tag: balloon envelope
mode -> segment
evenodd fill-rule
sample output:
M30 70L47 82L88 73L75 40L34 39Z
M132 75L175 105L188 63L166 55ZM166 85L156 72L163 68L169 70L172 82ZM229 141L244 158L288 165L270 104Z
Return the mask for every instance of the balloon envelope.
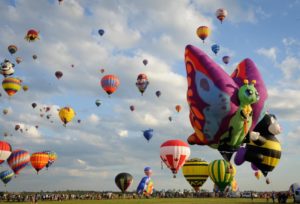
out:
M133 178L131 174L127 173L122 173L118 174L115 178L115 182L117 186L122 192L123 193L127 190L132 183L133 182Z
M9 77L4 79L3 78L2 85L2 86L6 93L10 96L12 96L18 92L21 88L21 80L17 78Z
M29 42L33 42L37 40L38 38L39 40L39 32L34 29L30 29L29 31L28 29L26 36L25 35L25 40L27 40Z
M161 91L156 91L156 96L159 97L161 96Z
M204 41L210 34L211 31L210 31L209 27L205 26L202 26L198 27L198 28L196 32L197 36Z
M222 23L225 18L228 14L227 10L226 10L222 8L218 9L216 12L216 16L221 22Z
M59 79L63 76L63 72L59 71L56 71L55 74L56 78Z
M153 129L150 129L143 131L143 135L148 142L150 141L150 140L153 136Z
M115 92L116 91L120 84L119 78L117 76L113 75L106 75L102 77L101 81L101 85L104 91L109 95Z
M16 45L9 45L8 48L8 52L9 50L10 54L12 54L16 53L18 49Z
M61 120L64 124L65 125L71 121L75 116L76 114L74 110L70 107L65 107L59 110L59 116Z
M48 154L44 152L36 152L31 155L30 160L32 166L37 172L37 173L42 169L48 164L49 158Z
M14 172L11 170L6 170L1 172L0 173L0 179L5 185L9 182L10 182L14 175Z
M4 141L0 141L0 164L1 164L6 160L8 159L11 154L12 150L11 145L7 142Z
M103 29L99 29L98 32L99 35L102 36L104 35L105 31Z
M18 149L12 152L10 156L7 160L7 162L10 167L14 172L16 174L17 174L29 164L30 160L30 156L29 152L24 150Z

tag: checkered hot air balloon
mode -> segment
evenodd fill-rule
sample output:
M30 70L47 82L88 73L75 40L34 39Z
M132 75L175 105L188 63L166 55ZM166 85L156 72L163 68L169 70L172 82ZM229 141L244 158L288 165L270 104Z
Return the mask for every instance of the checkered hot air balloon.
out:
M4 141L0 141L0 164L1 164L11 155L12 149L10 144Z
M109 95L115 92L119 86L120 84L120 82L117 76L113 75L106 75L104 76L103 76L100 83L104 91Z
M12 152L10 156L7 160L7 162L10 167L14 172L15 174L19 174L19 172L29 164L30 160L30 156L29 152L24 150L18 149Z
M48 153L42 152L36 152L31 155L30 160L32 166L37 172L37 173L47 165L49 161L49 157Z
M162 160L172 172L175 175L172 177L176 178L176 175L178 171L184 164L190 155L190 147L184 142L180 140L169 140L160 145L160 156Z

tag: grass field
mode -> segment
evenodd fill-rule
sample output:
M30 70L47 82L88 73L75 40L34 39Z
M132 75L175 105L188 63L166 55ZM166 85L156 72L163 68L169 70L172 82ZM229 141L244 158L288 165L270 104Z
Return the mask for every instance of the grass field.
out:
M149 203L158 204L178 204L182 203L193 204L206 204L217 203L215 204L224 203L239 203L243 204L262 203L272 203L272 201L270 198L269 202L266 202L266 199L254 199L252 202L251 199L241 198L225 198L227 199L221 198L201 198L187 199L181 198L177 199L173 198L175 199L134 199L106 200L84 200L64 201L60 202L52 201L44 201L46 202L39 201L38 204L53 204L57 203L64 204L97 204L95 203L102 204L145 204ZM290 198L287 203L291 203L293 202ZM20 204L20 202L15 202L17 203L12 203L10 204L15 204L19 203ZM26 202L29 203L31 202Z

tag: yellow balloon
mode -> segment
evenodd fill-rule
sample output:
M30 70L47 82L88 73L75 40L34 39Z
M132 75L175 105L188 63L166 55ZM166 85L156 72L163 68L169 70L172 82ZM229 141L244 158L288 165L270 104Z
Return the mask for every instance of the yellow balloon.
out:
M76 114L74 110L70 107L65 107L59 110L59 116L61 120L64 124L65 125L69 122L74 118Z

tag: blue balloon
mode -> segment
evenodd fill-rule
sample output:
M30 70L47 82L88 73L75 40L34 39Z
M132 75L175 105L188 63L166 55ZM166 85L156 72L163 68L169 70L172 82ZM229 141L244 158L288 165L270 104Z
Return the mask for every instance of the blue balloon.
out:
M143 135L145 138L145 140L146 138L149 143L149 141L153 136L153 129L149 129L144 131L143 130Z
M146 189L148 184L150 180L150 177L146 176L142 178L137 188L137 194L143 194Z
M156 96L159 97L160 97L161 93L161 91L156 91Z
M13 178L14 174L15 173L11 170L4 170L6 171L2 171L0 174L0 180L2 180L2 181L5 185Z
M216 54L219 52L220 48L220 46L216 44L215 44L211 46L211 50Z
M98 32L100 36L103 36L105 32L103 29L99 29Z

